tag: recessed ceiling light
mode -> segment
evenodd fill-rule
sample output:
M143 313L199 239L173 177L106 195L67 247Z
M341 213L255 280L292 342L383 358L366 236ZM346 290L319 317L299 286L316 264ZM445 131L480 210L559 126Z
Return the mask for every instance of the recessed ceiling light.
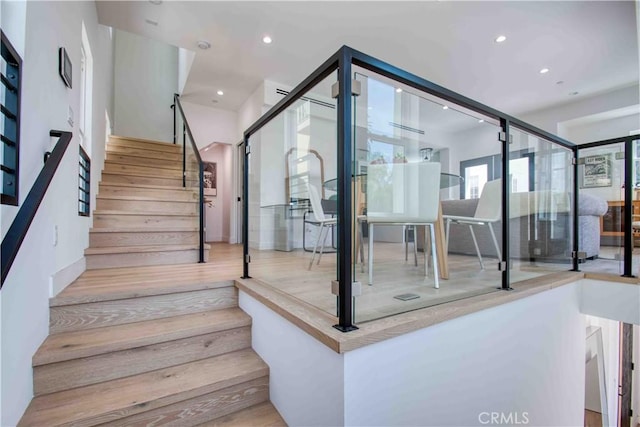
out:
M225 94L224 93L222 90L218 90L217 93L217 94L221 96Z
M396 88L396 93L401 93L402 91L402 89L400 88Z
M263 43L266 44L270 44L272 43L272 39L269 35L265 35L262 39Z
M163 1L161 0L149 0L149 4L150 3L154 5L158 5L162 4Z
M445 106L442 107L443 110L448 110L449 108L449 107L445 105Z
M483 119L479 119L478 122L478 123L482 123L485 121Z
M220 102L218 100L214 99L213 98L212 103L215 103L213 104Z
M506 36L502 35L501 35L499 36L495 39L496 44L497 43L501 43L505 41L506 40Z
M575 91L574 92L570 92L569 95L574 96L579 94L579 92Z
M556 84L559 85L563 84L565 82L563 81L557 81Z
M158 25L158 22L156 21L154 21L150 19L145 19L145 22L151 25L156 26Z
M545 74L549 72L550 70L548 68L544 68L540 70L539 73L541 74Z
M200 49L205 50L210 48L211 46L212 45L208 42L203 40L201 40L197 42L197 45Z

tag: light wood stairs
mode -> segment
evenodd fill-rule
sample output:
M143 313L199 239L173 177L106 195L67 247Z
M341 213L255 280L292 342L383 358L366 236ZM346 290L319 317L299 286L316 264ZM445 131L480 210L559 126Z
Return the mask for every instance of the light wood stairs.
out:
M199 207L197 186L183 188L182 169L182 149L180 145L130 138L111 136L107 145L105 164L93 214L93 227L90 231L89 247L85 251L87 269L169 264L193 263L199 261ZM195 183L195 177L188 174L188 183ZM205 262L208 258L209 245L205 245Z
M194 269L205 264L195 264L88 270L77 280L50 301L50 334L33 357L35 396L20 422L19 426L90 426L97 425L120 426L196 426L284 426L284 422L269 401L269 368L251 348L251 318L237 307L237 291L232 280L218 280L213 270Z

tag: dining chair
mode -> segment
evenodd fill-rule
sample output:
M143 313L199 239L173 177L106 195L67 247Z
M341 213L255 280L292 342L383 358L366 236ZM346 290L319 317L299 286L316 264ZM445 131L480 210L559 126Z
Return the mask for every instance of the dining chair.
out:
M439 284L437 256L435 244L435 224L438 219L439 205L439 184L441 166L439 163L421 162L419 163L401 163L374 165L369 165L367 177L367 215L359 217L359 221L366 221L368 225L368 277L369 285L373 285L374 253L374 230L376 226L384 225L411 226L425 226L425 259L424 274L428 277L428 260L426 240L426 227L430 232L431 254L434 273L434 287L439 289Z
M498 260L501 260L501 251L494 232L493 224L501 220L501 210L502 206L501 202L502 192L501 178L492 181L486 182L483 188L473 217L447 215L443 215L443 218L446 223L446 234L445 253L448 253L448 249L451 224L468 225L481 268L485 269L481 254L473 228L474 225L487 225L497 253Z
M316 225L319 225L320 229L314 247L312 256L308 268L310 270L314 261L319 244L320 246L320 251L317 263L319 265L323 252L326 235L324 235L324 229L331 230L337 223L337 218L325 215L317 188L312 184L308 183L308 191L314 218Z

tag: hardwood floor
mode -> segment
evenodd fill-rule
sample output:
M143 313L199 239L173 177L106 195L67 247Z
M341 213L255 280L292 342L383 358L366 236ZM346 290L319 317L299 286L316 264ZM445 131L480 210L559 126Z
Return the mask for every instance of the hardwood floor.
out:
M496 292L501 282L501 273L497 268L497 262L489 257L485 259L486 270L481 270L476 257L449 254L450 280L440 280L440 289L433 288L433 275L430 267L429 277L424 276L423 253L418 253L418 267L414 265L412 257L405 261L404 245L399 243L375 243L374 285L367 286L368 275L357 265L354 270L356 280L362 282L362 295L358 296L355 303L356 323L364 322L460 299ZM331 292L331 282L336 276L336 254L324 254L319 265L314 264L311 270L307 269L311 254L300 250L289 252L251 250L250 275L330 314L336 314L336 298ZM513 282L525 280L561 270L569 270L570 264L533 263L514 261L511 277ZM407 293L418 295L414 300L402 301L393 297ZM213 245L210 260L215 262L217 248Z

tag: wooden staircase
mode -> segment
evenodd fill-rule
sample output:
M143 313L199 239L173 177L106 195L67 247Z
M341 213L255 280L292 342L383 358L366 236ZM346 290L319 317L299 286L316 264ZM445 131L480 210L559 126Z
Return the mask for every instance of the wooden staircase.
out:
M90 232L90 246L85 252L87 269L190 263L198 262L199 256L199 212L197 188L183 188L182 169L182 147L178 145L123 137L111 136L107 145L105 164L93 215L93 227ZM209 246L205 245L205 260L208 259Z
M86 271L81 277L50 301L50 334L33 357L35 396L20 422L19 426L102 425L116 426L159 425L188 426L200 425L219 426L284 426L284 422L269 401L269 368L251 348L251 318L237 307L237 292L232 280L219 280L214 270L194 269L204 264L102 269Z
M33 357L34 397L20 422L19 426L159 426L285 426L284 422L269 400L269 368L251 348L251 318L238 307L238 295L232 279L240 274L239 265L198 264L198 190L182 189L182 148L170 144L116 137L112 137L108 145L105 167L94 214L94 227L90 232L90 246L86 251L87 271L50 301L50 333Z

